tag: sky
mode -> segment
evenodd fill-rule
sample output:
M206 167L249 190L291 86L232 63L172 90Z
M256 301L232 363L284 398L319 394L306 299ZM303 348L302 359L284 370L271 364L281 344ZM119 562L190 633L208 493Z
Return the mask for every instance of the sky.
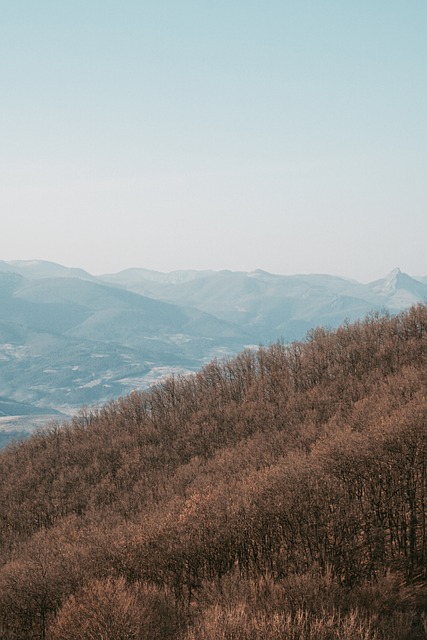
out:
M0 260L43 259L83 268L94 274L115 272L132 266L158 270L197 269L264 270L279 274L330 273L366 282L382 277L397 266L411 275L427 275L427 1L421 0L145 0L2 0L0 27Z

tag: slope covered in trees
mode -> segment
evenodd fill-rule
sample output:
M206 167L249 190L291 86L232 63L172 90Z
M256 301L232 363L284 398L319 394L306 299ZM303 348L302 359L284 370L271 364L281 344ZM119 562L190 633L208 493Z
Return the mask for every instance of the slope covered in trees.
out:
M319 328L309 333L304 341L246 351L230 361L213 361L199 373L187 378L172 377L147 392L135 392L95 411L83 411L68 425L52 424L48 430L7 448L0 456L0 638L5 640L32 639L69 640L77 638L211 640L308 640L409 640L427 637L427 397L427 307L419 305L395 317L377 316L331 331Z

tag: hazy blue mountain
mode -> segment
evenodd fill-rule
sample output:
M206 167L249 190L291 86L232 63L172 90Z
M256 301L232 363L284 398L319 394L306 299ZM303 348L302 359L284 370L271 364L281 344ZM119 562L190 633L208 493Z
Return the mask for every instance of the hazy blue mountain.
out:
M92 282L75 278L46 279L39 280L27 280L14 289L13 302L26 308L24 304L41 306L51 314L56 314L55 322L64 323L66 317L68 325L66 335L92 340L116 342L130 346L138 346L146 339L156 339L184 334L196 338L223 339L234 338L240 340L241 334L240 329L206 312L157 300L99 282ZM53 322L47 321L50 330Z
M183 277L181 272L173 272L162 278L151 279L145 270L138 275L134 269L130 275L127 271L119 273L113 280L130 290L151 295L160 299L182 305L197 308L255 333L259 340L274 339L278 337L295 337L305 334L306 323L311 321L310 313L315 316L315 308L323 307L328 300L334 301L336 295L346 291L349 285L347 281L329 276L277 276L259 270L251 273L226 271L214 272L190 272L191 277Z
M96 280L96 278L82 269L78 268L69 268L52 262L39 260L31 260L29 261L19 260L7 262L0 260L0 271L15 273L32 279L68 277L75 277L90 280Z
M283 339L290 340L303 338L309 328L320 325L334 327L345 321L364 317L370 311L386 309L394 313L418 301L427 301L427 278L414 278L396 269L382 279L366 284L324 274L281 276L258 270L250 273L226 271L179 271L164 273L142 269L129 269L119 273L95 277L82 270L40 261L0 262L0 397L0 415L9 411L16 425L23 429L39 415L52 414L51 409L69 413L86 404L102 403L137 388L145 387L169 373L195 371L210 359L234 354L247 346ZM21 420L17 422L16 407L22 409Z
M374 294L379 298L383 298L386 302L387 307L391 310L398 310L412 305L419 301L427 300L427 284L413 278L406 274L401 272L399 268L396 268L387 276L370 284L369 287Z
M140 268L130 268L115 274L108 274L100 276L100 279L123 286L128 286L133 285L137 293L144 293L150 286L154 288L160 285L171 285L180 284L208 276L215 275L216 272L211 270L200 271L194 270L179 270L167 273Z
M366 285L338 277L320 274L287 276L274 275L260 270L251 273L226 271L214 272L189 272L189 278L183 277L182 272L163 274L163 278L155 271L153 279L146 270L128 270L115 275L102 277L136 292L148 294L162 300L199 309L239 326L256 335L259 341L272 340L282 337L287 340L301 338L309 328L319 324L336 326L345 319L354 320L373 310L388 309L394 312L407 307L415 302L427 300L427 286L397 269L383 279Z
M127 393L134 388L146 386L167 373L174 371L186 372L198 369L207 360L217 355L235 353L254 338L243 329L200 310L183 307L146 297L97 280L68 276L64 271L58 278L47 277L47 271L37 262L35 266L36 273L45 273L43 278L24 277L6 269L4 263L0 275L0 394L15 401L30 404L45 412L53 407L67 413L84 404L102 403L111 398Z

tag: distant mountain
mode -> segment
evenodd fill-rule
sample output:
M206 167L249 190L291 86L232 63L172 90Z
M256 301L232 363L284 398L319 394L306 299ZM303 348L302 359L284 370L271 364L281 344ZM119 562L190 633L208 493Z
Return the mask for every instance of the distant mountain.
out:
M70 268L48 261L35 260L25 261L11 261L10 262L0 261L0 271L15 273L31 279L50 278L75 277L90 280L96 280L96 278L80 268Z
M141 293L149 287L149 283L153 283L153 287L160 285L176 285L216 274L211 270L200 271L194 270L180 270L167 273L149 270L141 268L130 268L116 274L112 274L100 276L100 278L109 282L118 284L120 286L127 286L133 283L138 293Z
M383 279L374 282L369 286L373 293L387 300L387 308L399 310L409 306L419 301L427 300L427 277L425 283L419 281L402 272L398 267Z
M164 273L142 269L134 269L96 277L81 269L71 269L51 262L35 261L0 262L0 396L29 405L43 412L54 409L70 414L83 404L102 403L137 388L145 387L170 373L195 371L212 358L234 355L245 347L283 339L287 341L303 338L308 329L320 325L335 327L344 321L362 318L367 312L386 309L393 314L417 301L427 301L427 277L414 278L396 269L384 278L366 285L338 277L320 274L285 276L272 274L259 270L253 272L211 271L179 271Z
M334 276L317 274L309 275L279 276L260 270L251 273L226 271L214 272L189 272L186 278L181 271L163 275L145 270L127 270L113 276L100 276L104 281L119 284L129 290L170 302L199 309L242 327L256 335L259 341L275 340L279 337L289 340L302 338L308 329L319 324L335 327L345 319L356 320L372 310L387 309L394 312L408 307L415 302L427 300L427 284L413 278L396 269L383 279L367 285Z
M60 268L49 264L46 269L37 262L34 266L35 273L46 277L23 277L22 272L32 263L25 263L25 269L13 263L10 271L4 262L0 271L0 394L15 401L33 405L45 412L53 408L70 413L83 404L101 403L128 392L134 388L148 385L168 373L195 371L208 359L225 354L234 354L246 343L253 341L253 337L240 328L203 311L152 299L90 277L72 277ZM52 270L60 273L59 277L47 277Z

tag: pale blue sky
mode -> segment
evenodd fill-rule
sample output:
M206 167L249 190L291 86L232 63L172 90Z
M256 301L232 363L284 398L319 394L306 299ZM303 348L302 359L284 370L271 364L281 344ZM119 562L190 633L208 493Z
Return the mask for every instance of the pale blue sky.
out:
M328 272L367 281L380 277L396 266L414 275L427 275L427 0L263 0L156 0L72 0L3 0L0 4L0 259L46 259L100 273L138 266L166 271L181 268L250 270L260 268L277 273Z

